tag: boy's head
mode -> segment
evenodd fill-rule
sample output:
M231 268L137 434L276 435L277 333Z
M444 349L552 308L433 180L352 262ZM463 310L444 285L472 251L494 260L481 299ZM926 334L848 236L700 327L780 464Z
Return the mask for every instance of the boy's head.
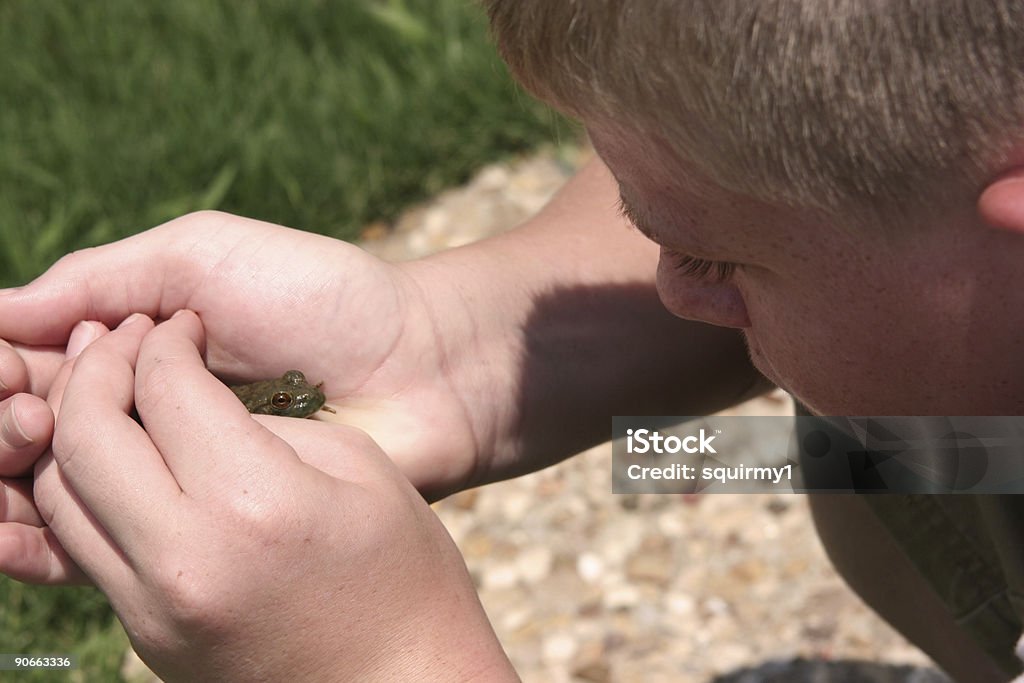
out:
M599 153L617 177L629 217L663 248L658 283L664 303L681 316L744 329L754 361L764 373L819 412L837 414L1018 413L1023 409L1024 293L1012 285L1024 265L1024 176L1013 171L1024 159L1024 9L1011 1L934 3L914 0L654 0L632 3L619 0L488 0L492 24L500 49L520 82L543 99L583 120Z
M520 1L490 1L491 22L502 52L518 79L540 98L587 122L621 123L672 148L723 187L769 201L870 212L887 202L903 208L915 199L922 183L937 183L949 192L977 194L978 184L1012 141L992 134L1019 124L1024 105L1024 7L1014 0L933 2L898 0L646 0L526 0Z

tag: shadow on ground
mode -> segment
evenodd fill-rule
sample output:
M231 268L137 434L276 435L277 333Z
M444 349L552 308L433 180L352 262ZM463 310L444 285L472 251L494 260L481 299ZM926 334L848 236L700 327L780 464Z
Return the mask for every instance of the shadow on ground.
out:
M832 661L796 659L785 661L771 661L714 677L707 683L953 683L946 675L935 669L904 665L896 665L854 660L840 660Z

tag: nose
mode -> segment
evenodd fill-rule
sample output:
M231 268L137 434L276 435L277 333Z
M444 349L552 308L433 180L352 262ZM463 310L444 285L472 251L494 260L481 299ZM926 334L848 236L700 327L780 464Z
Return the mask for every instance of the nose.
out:
M669 259L662 256L659 262L657 277L657 291L662 302L670 312L681 318L699 321L718 326L741 329L751 327L745 302L742 294L735 284L728 281L714 281L680 272Z

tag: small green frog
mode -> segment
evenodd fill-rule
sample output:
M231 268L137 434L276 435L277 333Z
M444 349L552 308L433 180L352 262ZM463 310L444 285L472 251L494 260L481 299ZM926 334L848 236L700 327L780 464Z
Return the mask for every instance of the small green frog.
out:
M325 405L325 395L321 390L322 382L314 386L308 383L303 373L296 370L290 370L278 379L266 380L230 387L251 413L306 418L322 409L331 412L336 412Z

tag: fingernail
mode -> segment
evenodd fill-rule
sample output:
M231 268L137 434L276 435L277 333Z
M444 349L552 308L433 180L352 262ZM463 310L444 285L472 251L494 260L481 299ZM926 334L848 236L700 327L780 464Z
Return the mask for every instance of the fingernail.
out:
M143 313L134 313L122 321L116 328L119 329L134 324L140 320L146 317Z
M171 316L171 320L185 314L186 313L186 309L181 309L177 311Z
M15 401L13 398L9 403L0 420L0 441L13 448L21 448L34 442L25 431L18 420L15 409Z
M66 359L71 359L77 357L87 346L98 338L99 334L99 330L97 325L90 321L80 321L73 329L70 335L66 349Z

